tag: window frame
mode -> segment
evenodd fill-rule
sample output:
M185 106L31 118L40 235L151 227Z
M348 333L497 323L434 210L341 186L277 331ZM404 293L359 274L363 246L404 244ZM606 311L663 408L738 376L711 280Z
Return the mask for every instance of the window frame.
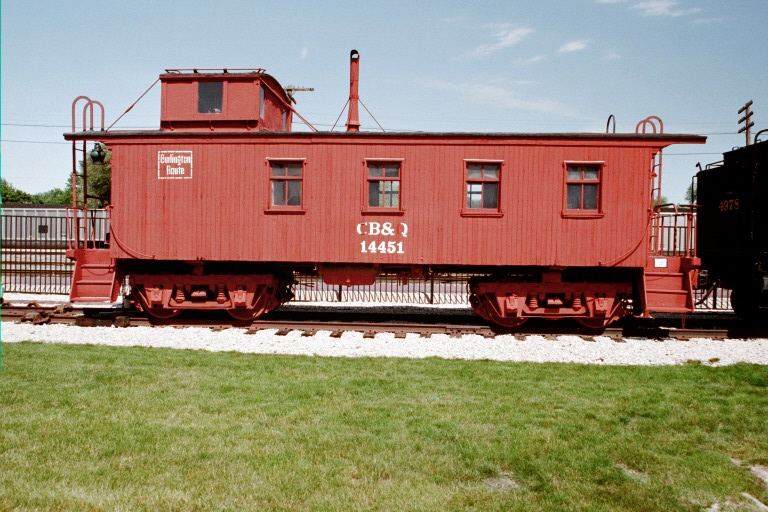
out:
M264 211L269 214L302 214L306 213L304 206L304 199L306 195L305 179L306 171L306 158L291 158L267 157L265 161L267 184L267 206ZM273 204L273 182L280 181L286 182L293 181L299 181L301 185L300 205L277 205ZM299 163L301 167L301 172L300 176L273 176L273 164L295 164Z
M197 102L195 110L195 115L200 116L215 116L217 117L226 114L227 96L227 81L220 79L213 79L209 80L203 80L197 81L195 89ZM200 112L201 90L201 85L217 83L221 85L221 108L219 112L212 111Z
M403 198L404 158L364 158L362 162L363 173L362 188L362 196L361 213L365 215L404 215ZM398 206L370 206L370 193L369 184L374 181L398 181ZM370 176L370 164L398 164L399 171L399 175L397 179L388 179L385 175L380 178Z
M606 165L605 161L567 160L563 162L562 169L563 185L562 189L563 193L562 214L563 218L600 218L604 217L603 204L603 198L605 186L605 175ZM582 172L582 178L578 179L572 179L568 176L570 167L592 167L597 168L598 176L596 180L585 179ZM587 209L583 208L584 200L584 185L597 185L597 207L594 209ZM581 185L581 207L577 209L572 209L568 207L568 193L569 185Z
M505 171L505 161L496 159L488 159L467 158L463 159L462 180L462 201L461 216L466 217L502 217L505 213L502 207L502 188L503 178ZM468 201L469 185L472 183L497 183L497 191L496 198L497 206L493 208L480 207L476 208L469 206ZM485 177L469 177L469 169L470 165L479 165L498 165L498 177L494 179Z

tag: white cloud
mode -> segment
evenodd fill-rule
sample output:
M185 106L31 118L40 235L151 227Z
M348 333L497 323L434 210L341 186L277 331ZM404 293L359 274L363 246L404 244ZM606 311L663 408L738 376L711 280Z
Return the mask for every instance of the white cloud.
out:
M609 50L604 53L604 59L609 60L617 60L621 58L621 54L617 51L613 50Z
M718 17L719 18L703 18L695 19L693 22L696 24L704 24L719 23L723 21L723 19Z
M537 85L539 82L532 80L519 79L513 81L514 84L520 86L530 86Z
M518 58L516 61L517 64L522 65L527 65L546 60L548 58L546 54L539 54L531 57L525 58Z
M701 9L697 8L685 9L678 7L678 0L649 0L632 5L632 9L639 11L643 16L657 16L674 17L701 12Z
M558 53L568 53L575 52L584 50L590 43L592 41L588 39L584 39L578 40L571 41L565 44L558 49Z
M430 88L452 92L467 98L477 103L488 104L507 109L551 113L565 113L566 109L554 100L542 98L525 98L510 87L494 84L481 84L472 82L424 81L424 85Z
M475 57L485 57L518 43L534 32L533 29L526 27L516 27L506 24L500 25L489 25L487 28L495 29L494 36L495 41L489 44L483 44L476 47L468 53Z
M300 56L302 60L307 58L308 54L308 50L309 51L307 46L305 46L301 49L301 53Z

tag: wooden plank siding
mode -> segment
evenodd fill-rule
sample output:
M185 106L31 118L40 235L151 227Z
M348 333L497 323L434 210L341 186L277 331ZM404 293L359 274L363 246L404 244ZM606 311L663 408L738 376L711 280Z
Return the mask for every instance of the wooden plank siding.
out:
M672 143L701 142L694 136L523 135L403 134L243 134L170 133L157 131L68 135L104 141L112 152L112 230L115 241L111 249L114 258L151 258L161 260L252 261L426 265L616 266L645 268L653 154ZM604 162L601 180L601 218L575 218L564 216L566 161ZM466 198L465 159L502 161L499 198L502 216L475 217L461 215ZM365 159L401 159L400 198L403 214L364 214L367 192ZM303 213L274 213L270 211L270 159L304 159ZM192 151L193 174L191 179L158 179L158 151ZM367 222L408 224L407 238L358 235L357 224ZM361 253L361 241L403 242L403 254Z

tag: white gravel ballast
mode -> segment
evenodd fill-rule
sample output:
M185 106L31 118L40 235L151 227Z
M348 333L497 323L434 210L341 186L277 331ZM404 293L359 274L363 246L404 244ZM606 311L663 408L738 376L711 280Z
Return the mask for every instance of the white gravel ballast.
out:
M628 338L620 341L598 336L589 341L577 336L559 336L551 340L541 336L527 336L521 339L511 335L500 335L490 340L478 335L464 335L456 338L445 335L433 335L428 339L412 333L401 339L387 333L378 334L373 338L364 338L361 332L345 332L339 338L330 337L331 331L319 331L310 337L296 330L282 336L276 335L276 330L268 329L249 334L245 329L234 328L218 331L204 328L140 327L119 328L113 327L78 327L66 325L37 325L2 322L2 343L28 341L73 344L94 344L121 347L135 346L267 354L284 354L332 357L379 357L469 359L482 359L502 361L559 362L616 365L677 365L696 361L717 366L741 363L768 365L768 340L718 340L696 339L685 341Z
M1 341L7 343L27 341L70 344L94 344L121 347L157 347L211 351L226 351L261 354L305 355L327 357L361 357L438 358L453 359L543 362L562 362L613 365L675 365L696 362L715 366L745 363L768 365L768 339L746 340L732 340L692 339L687 341L628 338L618 340L605 336L584 337L567 335L553 337L501 335L491 338L471 334L455 337L440 334L426 337L410 333L404 338L397 338L392 333L381 333L366 339L362 332L345 332L339 337L332 337L329 329L307 337L298 330L277 336L275 328L251 332L242 328L215 330L209 328L141 327L80 327L68 325L35 325L28 323L2 322ZM370 304L365 309L376 310ZM347 303L344 308L355 307Z

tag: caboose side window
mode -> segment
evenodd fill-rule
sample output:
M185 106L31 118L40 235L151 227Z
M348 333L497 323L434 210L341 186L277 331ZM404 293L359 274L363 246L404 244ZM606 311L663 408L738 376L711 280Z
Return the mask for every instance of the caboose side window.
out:
M498 211L499 207L500 163L476 162L468 162L466 168L466 208Z
M271 206L276 207L302 207L303 161L270 161L270 168Z
M219 81L202 81L198 83L198 113L214 113L219 114L222 112L223 100L223 82Z
M600 203L600 192L602 164L586 163L566 163L566 210L570 212L578 212L595 213L599 211Z
M368 192L368 206L372 208L400 208L400 162L368 162L368 176L367 180Z

